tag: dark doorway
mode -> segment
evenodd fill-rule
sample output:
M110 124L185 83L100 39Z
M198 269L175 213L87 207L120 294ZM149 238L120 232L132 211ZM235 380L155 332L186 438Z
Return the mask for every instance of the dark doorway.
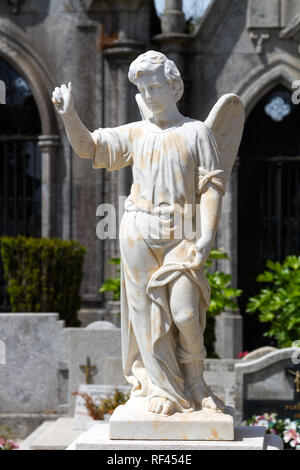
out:
M0 58L0 79L4 81L6 86L6 105L0 105L0 235L16 236L20 234L39 237L41 233L41 161L38 143L38 137L41 133L41 125L38 110L32 93L25 79L7 62ZM0 310L5 311L9 310L4 285L2 263L0 269Z
M247 120L239 153L238 206L238 280L239 288L243 289L244 293L240 300L240 308L244 318L244 350L251 350L260 346L273 343L263 335L268 326L259 322L256 314L245 314L245 307L249 297L258 292L262 286L255 281L256 276L263 272L268 259L281 262L287 255L300 254L300 105L292 104L291 93L285 86L278 85L263 97L254 108Z

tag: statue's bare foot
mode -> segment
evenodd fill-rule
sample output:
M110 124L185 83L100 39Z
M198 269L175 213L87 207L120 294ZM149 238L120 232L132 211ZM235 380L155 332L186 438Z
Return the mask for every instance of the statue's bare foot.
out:
M199 381L191 387L191 391L194 399L199 407L200 405L202 409L208 409L212 411L217 411L225 412L225 406L224 402L214 395L206 384L204 379L199 379Z
M169 416L175 412L175 407L173 403L169 400L165 398L159 397L152 397L154 398L150 398L149 406L149 410L151 413L158 414L165 416Z

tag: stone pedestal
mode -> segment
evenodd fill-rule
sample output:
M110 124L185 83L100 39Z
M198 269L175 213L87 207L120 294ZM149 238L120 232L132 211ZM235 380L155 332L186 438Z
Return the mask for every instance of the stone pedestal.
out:
M186 441L209 440L224 440L229 441L234 439L234 422L232 414L232 408L228 408L228 413L201 410L189 413L175 413L170 416L162 416L153 414L147 411L148 402L147 398L141 397L129 400L125 405L119 406L114 412L111 418L109 426L109 435L110 439L118 440L122 439L143 440L171 440L178 441L182 440Z
M243 321L242 317L239 313L235 312L225 312L216 317L215 331L216 335L215 351L220 358L232 358L237 359L240 352L242 352L242 341Z
M70 445L66 450L84 450L131 451L148 450L152 451L165 450L172 451L185 450L189 451L198 450L279 450L283 449L283 441L276 435L266 435L265 427L235 427L234 441L174 441L158 440L154 441L146 440L113 440L109 439L109 424L95 424L89 431L83 434Z

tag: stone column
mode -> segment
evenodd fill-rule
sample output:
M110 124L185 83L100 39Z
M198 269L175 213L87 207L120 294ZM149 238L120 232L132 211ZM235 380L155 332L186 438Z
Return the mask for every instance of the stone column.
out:
M216 247L222 247L230 257L230 262L221 260L217 263L217 269L221 270L225 272L230 272L232 276L232 285L238 288L237 281L237 215L238 165L238 157L232 171L231 177L228 183L226 196L224 198L223 203L222 214L216 241ZM243 319L238 310L229 312L224 312L216 318L216 324L215 329L216 337L215 350L220 358L232 358L236 359L238 355L242 350L243 346L242 342L243 332Z
M167 55L167 57L175 62L183 78L185 85L185 92L183 98L178 105L179 109L183 114L185 111L185 104L187 97L187 91L189 87L189 83L184 73L185 69L187 46L192 37L188 34L185 33L186 29L186 25L185 16L182 9L182 0L165 0L165 9L162 16L161 23L161 27L162 33L153 37L152 40L158 44L157 49Z
M161 23L162 29L162 34L175 33L184 33L186 27L185 18L184 14L182 10L182 0L165 0L165 9L163 14Z
M238 311L233 311L231 312L224 312L216 318L215 330L216 338L215 351L218 356L222 359L231 359L229 358L237 359L239 354L242 350L243 322L242 316L240 315Z
M56 231L55 196L56 196L55 185L53 179L53 167L59 144L59 135L40 135L38 144L41 152L42 179L41 186L42 208L41 212L42 214L42 224L41 231L42 237L50 238L56 235Z
M137 91L128 80L128 72L130 64L140 53L144 52L144 44L134 40L126 38L124 31L119 31L118 40L103 50L103 55L110 70L110 74L115 78L115 89L112 97L114 102L110 104L111 108L115 110L109 124L110 125L118 126L141 119L134 96ZM126 167L118 171L116 176L117 184L117 201L114 193L114 202L116 205L117 213L122 212L123 208L118 206L120 197L129 195L132 182L132 172L131 167ZM115 248L118 252L118 240Z

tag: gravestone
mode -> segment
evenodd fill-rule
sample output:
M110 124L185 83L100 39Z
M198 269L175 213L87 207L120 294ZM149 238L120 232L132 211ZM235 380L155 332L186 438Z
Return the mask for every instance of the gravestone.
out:
M58 321L58 314L52 313L1 313L0 318L0 339L5 344L6 354L6 365L0 368L0 422L12 428L18 437L24 437L46 419L56 419L61 412L61 406L66 398L60 395L60 380L59 375L60 363L64 358L67 345L63 339L64 321Z
M63 330L63 322L58 321L58 314L23 313L9 314L0 314L0 336L6 345L6 367L0 369L0 413L15 413L22 412L41 413L58 411L58 384L57 373L62 347L60 343L60 336Z
M118 328L112 323L108 321L96 321L91 323L85 328L88 330L106 330L114 329Z
M300 349L294 348L287 348L277 350L255 360L249 361L241 361L235 365L236 377L236 416L237 422L250 418L254 415L260 415L265 412L272 413L277 413L280 418L289 418L292 420L300 418L300 361L296 360L297 354L300 356Z
M102 328L105 324L101 324L101 330L97 321L96 329L90 328L66 328L64 333L68 344L68 357L69 379L68 393L69 403L69 415L74 414L75 403L76 399L73 393L78 391L80 385L85 384L110 385L114 387L127 384L122 370L121 347L121 330L108 324L108 328Z

